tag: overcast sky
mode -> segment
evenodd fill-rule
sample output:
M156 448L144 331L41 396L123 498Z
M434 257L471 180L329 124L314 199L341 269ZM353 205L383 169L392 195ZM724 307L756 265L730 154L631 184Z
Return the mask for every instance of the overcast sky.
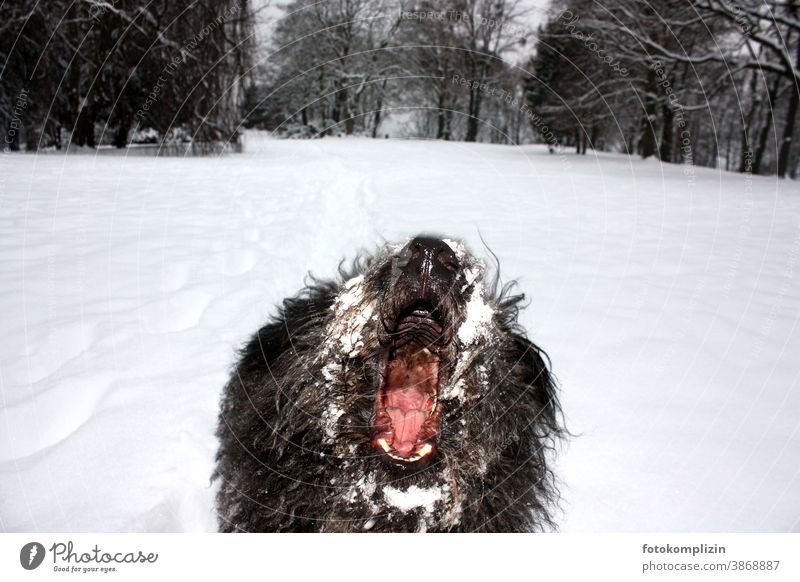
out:
M550 0L520 0L520 4L527 12L525 20L525 24L534 30L543 19L544 9L550 4ZM263 22L273 21L281 16L285 2L277 2L274 0L254 0L253 5L255 9L259 11L260 20Z
M528 18L529 23L534 29L543 19L543 10L550 4L550 0L522 0L521 3L524 7L530 11Z
M286 2L273 0L254 0L252 5L257 10L257 34L260 44L264 45L268 43L270 30L275 21L283 15ZM520 0L520 7L525 11L525 15L521 20L520 24L532 33L536 33L536 28L545 19L545 10L550 4L552 0ZM535 42L535 38L530 38L528 44L518 50L513 50L505 54L505 59L511 62L519 64L531 56Z

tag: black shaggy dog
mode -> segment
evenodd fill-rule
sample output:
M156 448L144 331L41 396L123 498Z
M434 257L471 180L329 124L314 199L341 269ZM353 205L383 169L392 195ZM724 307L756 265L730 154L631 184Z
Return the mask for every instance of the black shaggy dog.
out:
M258 331L245 348L222 397L218 434L220 440L215 477L221 482L217 500L221 531L285 532L296 531L412 531L521 532L554 528L550 510L559 497L546 458L564 432L555 387L541 350L528 340L516 320L522 296L512 296L484 283L484 267L459 242L420 236L403 245L389 245L373 256L359 260L341 282L316 282L285 302L277 317Z

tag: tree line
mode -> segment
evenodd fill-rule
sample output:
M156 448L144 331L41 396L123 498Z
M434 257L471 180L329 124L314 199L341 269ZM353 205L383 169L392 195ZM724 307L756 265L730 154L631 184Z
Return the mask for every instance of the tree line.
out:
M538 31L527 30L526 14L520 1L450 0L395 3L378 0L291 1L271 33L266 56L246 99L248 123L290 136L319 137L340 133L378 136L386 115L407 120L410 134L435 139L513 143L544 141L554 149L572 147L581 154L589 148L626 152L673 163L689 163L738 171L796 176L800 151L792 147L798 106L798 69L800 65L800 24L797 0L666 0L656 3L646 0L553 0Z
M656 156L666 162L685 162L754 174L775 173L781 176L797 176L800 151L792 147L798 111L800 54L800 4L795 0L768 2L757 0L666 0L656 3L640 0L609 0L600 4L589 0L571 0L553 3L548 20L540 27L536 53L530 62L531 77L526 81L531 104L579 151L602 144L645 157Z
M390 127L404 126L406 135L433 139L513 143L546 142L554 151L569 147L582 154L590 148L743 172L796 177L800 163L800 149L793 146L800 104L800 0L552 0L537 31L529 29L525 3L515 0L288 0L270 27L256 28L253 5L246 0L21 0L0 5L0 122L6 126L6 146L37 148L69 143L88 146L171 139L237 143L242 126L264 128L286 137L322 137L343 134L383 137Z
M105 144L124 148L131 140L207 144L218 142L238 144L242 102L249 74L254 43L251 8L247 0L28 0L0 3L0 126L6 126L4 146L10 149L60 148L68 143L90 147Z
M528 119L506 101L487 97L486 88L490 87L522 99L524 69L511 64L506 56L526 48L533 34L522 25L524 13L520 2L505 0L451 0L404 2L381 0L295 0L288 3L284 13L271 32L267 53L258 72L258 81L247 96L247 111L249 123L294 136L326 136L339 133L382 137L380 128L387 115L408 121L417 136L448 140L514 142L533 137Z

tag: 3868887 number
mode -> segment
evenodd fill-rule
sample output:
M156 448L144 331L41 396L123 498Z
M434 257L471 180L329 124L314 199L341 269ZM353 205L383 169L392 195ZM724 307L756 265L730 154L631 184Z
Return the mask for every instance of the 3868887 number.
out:
M773 570L777 570L780 563L778 560L774 561L771 560L767 561L747 561L742 560L738 561L732 561L729 568L733 571L742 570L746 571Z

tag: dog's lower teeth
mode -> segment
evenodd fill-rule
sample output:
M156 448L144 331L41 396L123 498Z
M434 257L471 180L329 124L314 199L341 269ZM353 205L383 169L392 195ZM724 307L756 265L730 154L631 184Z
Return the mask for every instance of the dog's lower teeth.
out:
M386 451L389 457L393 459L402 461L407 462L414 462L419 460L428 455L433 449L432 445L428 444L424 444L418 451L417 454L413 455L409 457L405 457L399 456L394 454L388 450Z

